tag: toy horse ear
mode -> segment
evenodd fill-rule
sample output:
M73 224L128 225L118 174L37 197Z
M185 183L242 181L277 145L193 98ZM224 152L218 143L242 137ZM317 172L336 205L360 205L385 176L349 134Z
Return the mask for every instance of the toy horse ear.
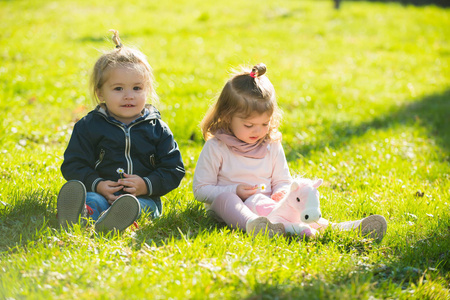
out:
M313 183L313 187L316 188L317 188L323 183L323 179L319 179L317 180Z
M297 189L299 188L299 184L295 181L291 184L290 191L298 190Z

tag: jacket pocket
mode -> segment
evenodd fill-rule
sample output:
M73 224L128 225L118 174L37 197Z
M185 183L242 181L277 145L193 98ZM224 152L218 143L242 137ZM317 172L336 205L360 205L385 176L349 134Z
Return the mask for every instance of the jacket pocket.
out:
M95 165L95 169L97 169L97 168L103 160L105 155L105 150L103 149L100 150L99 158L96 162Z
M153 154L151 154L149 158L150 165L154 168L156 168L156 164L155 155Z

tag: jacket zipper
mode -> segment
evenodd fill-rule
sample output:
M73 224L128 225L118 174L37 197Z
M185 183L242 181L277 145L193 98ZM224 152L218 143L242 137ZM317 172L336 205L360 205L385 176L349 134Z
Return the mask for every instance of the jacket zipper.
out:
M133 174L133 164L131 156L131 137L130 132L132 127L140 123L140 122L134 124L127 128L124 128L122 125L112 123L122 129L125 135L125 151L124 155L127 162L127 174Z
M125 153L124 153L126 161L127 161L127 170L128 170L127 174L133 174L133 165L131 157L131 140L130 131L131 127L128 128L128 129L122 128L125 134Z
M142 120L132 125L127 129L122 126L121 125L114 122L111 122L107 117L102 115L105 119L108 122L120 128L121 128L125 135L125 151L124 155L127 162L127 174L133 174L133 163L131 157L131 140L130 131L132 127L143 122L147 120Z

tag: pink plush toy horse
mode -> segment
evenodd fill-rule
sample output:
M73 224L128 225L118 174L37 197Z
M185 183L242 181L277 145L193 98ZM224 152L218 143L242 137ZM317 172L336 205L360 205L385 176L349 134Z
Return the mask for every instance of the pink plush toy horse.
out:
M316 230L310 227L307 223L312 223L318 221L321 217L320 205L318 188L323 182L322 178L315 181L303 178L294 181L291 185L290 190L278 203L263 194L256 194L247 199L244 203L256 214L267 217L273 223L283 223L285 227L286 232L297 234L310 236L315 234Z

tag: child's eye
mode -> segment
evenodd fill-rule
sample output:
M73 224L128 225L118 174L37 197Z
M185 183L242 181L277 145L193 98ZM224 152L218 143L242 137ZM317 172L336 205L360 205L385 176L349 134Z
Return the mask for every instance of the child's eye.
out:
M135 91L142 90L142 88L138 86L137 86L133 88Z
M265 127L269 126L269 124L267 123L262 125Z
M118 91L122 91L124 89L121 87L115 87L114 90Z
M245 125L245 124L243 125L247 128L250 128L254 125Z

